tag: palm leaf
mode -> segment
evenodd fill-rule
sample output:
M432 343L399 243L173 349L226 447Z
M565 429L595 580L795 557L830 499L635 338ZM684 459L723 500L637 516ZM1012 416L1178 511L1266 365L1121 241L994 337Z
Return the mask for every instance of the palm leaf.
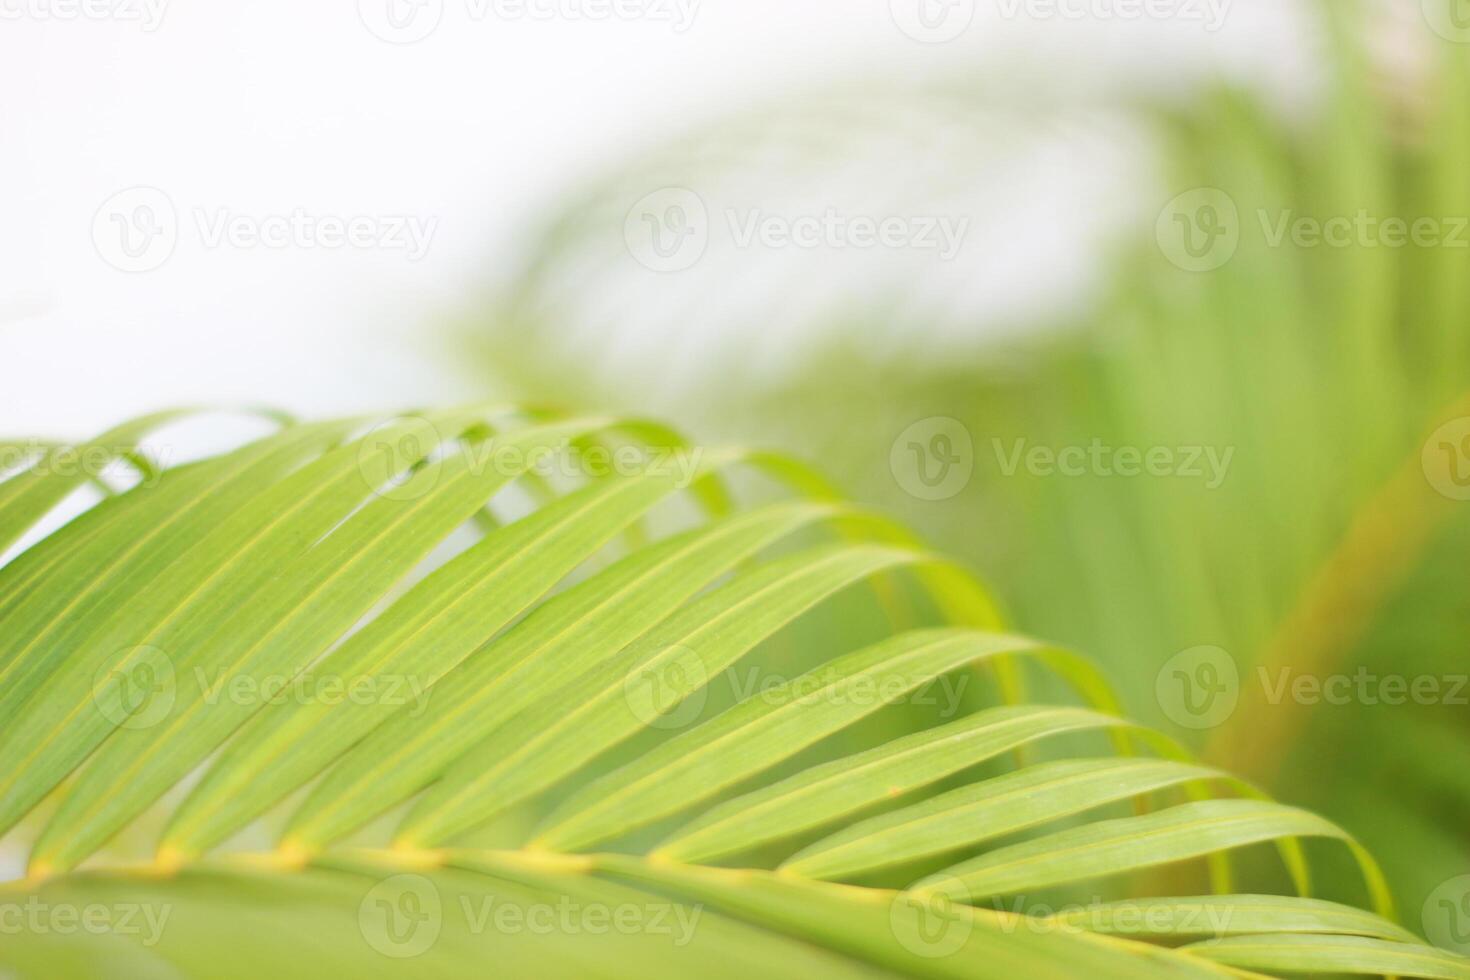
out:
M1004 630L981 584L889 522L849 507L797 463L761 453L698 451L654 424L472 408L390 420L294 424L220 455L170 469L100 502L0 565L0 662L8 708L0 725L5 845L27 851L28 875L0 886L0 966L21 976L161 976L462 975L486 962L531 976L738 975L1214 977L1251 963L1333 962L1357 939L1368 962L1449 977L1460 961L1425 950L1380 914L1317 900L1242 895L1162 900L1140 931L1117 902L1068 918L966 904L1011 895L1026 903L1107 874L1124 902L1141 867L1208 859L1260 842L1277 842L1294 877L1306 882L1301 836L1346 840L1379 913L1391 912L1374 861L1339 828L1193 763L1176 743L1117 718L1108 686L1083 658ZM0 482L2 524L21 533L82 484L38 466ZM547 475L537 464L569 450L631 450L622 467ZM1006 704L1041 676L1060 679L1082 705ZM1277 959L1240 939L1295 949L1305 939L1334 941ZM961 694L941 708L923 696L948 681ZM1236 924L1201 931L1205 907ZM94 928L64 928L66 914L89 916ZM733 684L743 667L760 672L759 684Z
M1171 656L1206 644L1226 650L1241 665L1240 707L1211 734L1205 758L1345 823L1375 850L1408 906L1419 905L1464 858L1470 795L1454 775L1470 769L1464 713L1436 705L1328 705L1268 697L1253 668L1313 677L1461 677L1467 636L1461 568L1470 523L1459 491L1470 368L1464 222L1470 200L1469 46L1442 35L1457 0L1392 5L1322 0L1298 49L1322 69L1325 86L1299 113L1228 81L1166 100L1118 97L1100 83L1079 94L1050 92L1039 76L1019 90L991 64L968 65L960 78L885 79L879 94L848 85L737 112L614 165L527 231L524 272L473 326L487 372L527 398L566 390L567 364L582 364L574 387L599 405L661 405L708 436L765 434L821 458L866 500L894 510L988 572L1006 604L1046 637L1089 649L1122 685L1124 699L1150 724L1177 723L1180 738L1206 738L1161 702L1156 672ZM1031 141L1047 138L1088 165L1049 182L1019 234L972 241L955 262L890 262L852 275L837 250L804 255L711 246L691 269L654 275L629 257L622 219L652 188L684 188L703 196L713 219L756 207L796 215L826 204L848 214L968 214L980 225L1011 229L1011 195L987 195L995 145L1029 163ZM1084 187L1066 239L1016 280L1068 295L1066 247L1084 240L1115 203L1136 200L1132 242L1102 263L1103 286L1080 297L1081 313L1036 311L1016 329L1011 292L989 277L1056 224L1042 219ZM915 499L884 468L895 438L918 419L958 419L972 435L972 480L955 500ZM1105 464L1078 475L1006 465L1002 447L1083 448L1091 445L1230 453L1219 481L1125 476ZM1200 193L1224 194L1238 212L1237 235L1218 269L1184 269L1157 221L1184 218L1171 204ZM1120 116L1157 139L1160 176L1111 187L1110 153L1149 142L1103 128ZM1295 241L1289 227L1368 219L1370 230L1333 244ZM1444 240L1395 245L1373 231L1388 219L1430 223ZM684 387L649 375L648 349L677 350ZM778 358L737 358L751 375L735 377L731 362L753 344ZM1413 70L1374 57L1400 44ZM735 299L717 283L750 283Z

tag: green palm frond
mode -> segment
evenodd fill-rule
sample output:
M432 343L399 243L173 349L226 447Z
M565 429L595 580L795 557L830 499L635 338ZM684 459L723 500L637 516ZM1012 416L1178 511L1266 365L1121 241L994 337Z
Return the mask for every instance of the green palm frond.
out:
M1378 865L1338 827L1192 761L1178 744L1119 719L1107 685L1085 659L1006 631L982 585L894 524L842 501L812 472L784 457L692 447L658 424L477 407L391 419L291 423L240 447L149 475L52 527L49 510L87 489L87 475L40 460L0 484L0 537L28 542L0 570L0 827L6 847L26 853L26 874L0 887L0 967L18 976L171 976L462 975L491 966L520 975L1014 976L1202 977L1323 968L1465 977L1465 965L1397 928ZM1252 869L1233 860L1267 844L1304 895L1320 837L1344 849L1364 882L1350 903L1240 895L1136 901L1137 870L1207 864L1218 892ZM136 443L169 416L104 433L110 457L146 459ZM1025 691L1042 677L1073 690L1075 704L1029 704Z
M529 234L522 277L476 327L495 377L528 398L566 389L567 362L587 364L574 387L601 405L645 404L650 388L672 413L713 437L761 435L821 460L863 499L897 514L985 571L1005 604L1034 631L1089 650L1117 679L1123 701L1139 719L1199 742L1207 758L1293 802L1333 816L1377 853L1409 908L1470 867L1470 731L1465 724L1464 651L1470 640L1462 561L1470 524L1463 498L1470 422L1470 48L1451 24L1454 0L1366 5L1358 0L1323 0L1300 48L1321 40L1324 86L1293 113L1228 84L1164 100L1091 93L1069 100L1003 88L986 67L930 88L889 89L889 99L812 99L743 113L624 162ZM1100 264L1106 275L1077 314L1040 311L1025 331L1012 330L1004 295L971 253L967 293L934 261L861 288L757 248L731 255L711 251L695 267L650 273L630 256L622 218L649 189L675 186L705 194L712 205L760 203L805 214L840 193L811 191L800 209L784 203L809 173L865 172L863 214L956 213L1009 228L1008 203L985 198L994 146L1020 147L1062 133L1068 152L1090 164L1100 145L1144 145L1147 139L1071 125L1078 115L1099 127L1122 117L1158 142L1135 183L1092 191L1085 214L1112 213L1121 200L1135 223ZM956 419L971 437L969 484L950 499L930 500L888 472L894 442L919 420ZM1218 647L1239 667L1239 706L1229 718L1181 720L1159 691L1160 667L1185 651ZM1102 466L1066 473L1022 464L1022 453L1183 450L1200 462L1189 479ZM1433 704L1266 696L1280 676L1331 683L1376 678L1439 685ZM726 377L730 361L714 338L682 329L721 321L733 305L710 281L742 281L740 346L784 354L763 386ZM1227 246L1192 263L1173 238L1183 219L1233 214ZM688 345L677 351L696 379L692 395L639 376L646 345ZM1378 36L1398 30L1415 70L1384 86ZM623 301L650 280L677 300L645 326L646 304ZM1051 226L1071 185L1048 186L1027 227ZM1061 292L1066 278L1046 261L1029 277ZM901 145L877 166L866 148Z

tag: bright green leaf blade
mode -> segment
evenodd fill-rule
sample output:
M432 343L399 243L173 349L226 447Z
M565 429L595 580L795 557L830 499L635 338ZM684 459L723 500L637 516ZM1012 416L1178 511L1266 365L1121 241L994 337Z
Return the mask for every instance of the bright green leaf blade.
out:
M71 493L99 474L92 457L99 455L106 460L124 457L136 451L138 442L151 431L189 414L192 410L172 410L146 415L113 428L78 446L55 446L33 465L0 484L0 553L5 552L33 526Z
M680 962L632 962L595 941L585 944L592 963L605 965L610 955L618 958L620 974L670 975L672 967L680 968L674 975L705 975L706 970L734 977L765 976L768 972L778 976L892 976L864 961L729 917L703 904L671 900L669 896L590 873L586 867L505 852L451 851L443 855L447 868L467 870L490 882L529 891L541 902L570 904L574 909L609 910L612 919L627 912L628 921L638 921L649 937L663 937ZM609 928L610 935L632 930Z
M354 977L463 977L491 963L496 974L533 977L714 976L735 980L747 976L873 978L880 975L864 964L654 893L580 874L550 874L532 882L478 867L469 855L455 867L415 862L387 852L349 853L301 870L221 864L189 869L172 876L124 872L89 872L55 879L35 889L0 890L0 913L21 925L0 944L0 972L17 968L26 980L109 976L165 980L183 977L312 979L326 972ZM88 931L78 920L64 937L50 927L52 910L101 911L104 925L124 924L127 934ZM39 930L25 928L27 903L41 908Z
M109 500L29 550L20 560L0 570L0 582L19 593L29 572L45 571L44 588L31 589L23 602L5 612L5 630L0 632L0 725L10 729L16 710L30 698L65 650L70 665L115 653L118 647L137 641L131 618L139 617L137 597L146 594L154 602L155 583L193 553L208 556L194 547L202 535L198 527L216 526L260 491L260 484L305 461L338 436L342 430L333 426L298 426L222 457L168 472L156 487L140 487L115 500ZM55 553L55 564L36 569Z
M1319 816L1294 808L1259 800L1215 800L1189 803L1145 815L1102 821L999 848L954 866L915 885L918 889L932 888L957 898L970 900L1024 892L1140 870L1257 843L1297 837L1329 837L1356 845L1340 828ZM1386 889L1373 888L1380 909L1387 906ZM1370 882L1378 878L1377 868L1363 865ZM1358 852L1360 863L1372 860Z
M116 501L118 512L132 520L109 522L63 560L43 591L6 617L0 672L0 751L14 763L0 773L0 829L13 825L127 717L107 672L144 647L154 607L188 590L195 561L215 562L217 555L196 547L201 527L214 526L259 493L259 482L277 477L283 469L310 457L337 435L331 427L301 426L230 455L219 464L200 464L168 475L156 488L138 488ZM147 529L139 534L133 519ZM157 584L171 580L173 589Z
M997 655L1034 650L1037 644L1021 637L956 630L926 630L903 634L840 658L747 699L713 719L672 739L622 768L585 786L549 815L532 845L553 850L581 850L692 807L917 690L931 680Z
M1021 706L989 709L927 731L906 736L862 753L820 765L717 806L669 837L654 853L672 860L703 863L814 829L926 785L1037 740L1074 732L1134 727L1122 719L1083 709Z
M249 564L269 577L243 608L233 590L222 587L201 597L189 620L195 632L134 649L114 668L125 676L144 662L162 679L157 698L127 716L69 791L34 847L31 862L39 868L70 866L93 851L215 750L238 726L266 705L261 686L293 677L371 611L387 590L422 560L445 536L471 518L491 495L525 469L533 453L552 449L591 424L571 422L511 433L495 444L516 449L513 462L501 457L492 466L461 452L422 467L392 495L376 495L364 480L356 458L336 463L329 505L301 510L310 529L345 506L350 516L291 563L302 542L290 521L274 524L246 547L271 549ZM34 771L56 771L88 747L79 733L53 729L54 740L29 754L63 761L30 767ZM84 685L78 702L85 706L94 696L92 677L71 677ZM106 711L85 712L70 710L113 724ZM233 685L248 680L246 697Z
M192 855L214 845L312 777L413 696L414 715L439 708L429 698L439 678L491 638L655 504L679 488L677 476L657 474L600 483L563 498L494 533L429 576L358 633L311 668L311 673L340 680L344 688L365 682L398 696L356 700L309 698L271 707L253 718L176 813L162 846ZM708 465L722 465L711 453Z
M1398 942L1417 942L1414 936L1405 929L1375 914L1346 905L1314 899L1268 895L1220 895L1183 898L1157 898L1093 904L1054 915L1048 920L1059 927L1073 927L1106 934L1168 940L1218 938L1269 933L1343 935L1355 935Z
M612 567L548 601L503 637L465 661L435 686L432 711L423 719L400 713L369 736L334 767L293 816L286 832L291 846L313 851L345 834L430 783L449 764L519 711L586 671L651 629L703 588L765 548L805 526L841 513L828 504L777 504L673 537L628 556Z
M1113 980L1202 980L1235 975L1202 959L1143 945L1087 935L1037 935L1014 929L1006 918L959 906L915 905L914 896L784 880L777 875L654 865L628 857L585 866L512 853L459 851L417 854L345 852L303 869L222 864L189 869L172 876L112 871L85 872L54 879L33 891L25 883L0 891L0 907L34 898L49 908L131 909L136 932L128 937L77 930L62 943L48 931L20 930L0 946L0 967L15 970L44 965L47 980L126 974L144 979L184 976L311 978L326 972L365 977L460 977L470 964L493 964L496 972L519 976L797 978L1025 976L1045 980L1085 976ZM241 935L270 937L270 942L238 943Z
M413 846L443 842L551 786L609 748L667 714L764 639L832 594L878 573L929 559L907 550L866 546L833 546L774 561L686 607L638 643L532 706L466 755L422 796L399 830L398 841Z
M1220 977L1213 966L1167 950L1106 937L1080 934L1043 935L1015 927L1014 919L954 904L941 897L833 885L765 872L718 869L650 862L634 858L601 856L596 866L606 874L664 890L712 906L720 911L821 946L859 956L905 976L957 978L992 977L1026 977L1030 980L1076 980L1079 976L1104 980L1140 980L1151 977Z
M1283 974L1345 974L1414 977L1430 980L1470 980L1470 960L1432 947L1352 936L1267 935L1235 937L1184 947L1184 951L1200 958L1234 967Z
M855 824L804 849L782 865L783 869L806 877L842 879L939 855L1034 827L1111 803L1192 781L1222 778L1223 774L1214 769L1166 760L1142 759L1072 759L1041 764L961 788L902 809Z

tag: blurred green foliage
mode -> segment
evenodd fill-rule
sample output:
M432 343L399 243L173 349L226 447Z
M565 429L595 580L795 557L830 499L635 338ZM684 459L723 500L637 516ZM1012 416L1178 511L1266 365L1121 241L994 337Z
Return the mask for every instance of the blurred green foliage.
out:
M1286 120L1243 91L1219 89L1195 100L1136 107L1163 145L1163 184L1150 191L1160 218L1107 258L1107 287L1084 315L991 344L974 357L926 357L917 330L912 350L873 358L864 340L888 309L843 310L820 349L791 355L806 366L758 392L708 384L679 411L713 436L771 440L813 455L861 497L892 509L980 567L1022 628L1098 656L1123 688L1128 709L1154 724L1174 724L1163 666L1199 646L1220 647L1238 667L1238 705L1218 726L1174 726L1214 758L1289 801L1320 809L1358 835L1382 858L1411 919L1437 884L1470 869L1470 714L1454 679L1470 671L1470 597L1465 593L1470 504L1457 498L1470 473L1470 141L1470 47L1423 31L1424 78L1394 92L1364 52L1370 27L1355 4L1328 2L1322 13L1331 48L1325 97L1305 118ZM608 228L576 219L626 182L610 181L549 222L514 290L472 326L472 343L496 365L496 381L523 396L639 408L667 364L635 379L583 357L584 373L568 377L564 338L550 319L555 268ZM935 444L975 468L962 493L937 501L906 494L893 444L917 422L958 419L971 445ZM1077 476L1013 461L1018 448L1096 447L1229 461L1219 477L1124 475L1090 457ZM1353 692L1342 705L1277 691L1281 679L1353 677L1436 680L1438 693L1399 704ZM717 162L688 153L690 187ZM705 296L711 314L725 297Z

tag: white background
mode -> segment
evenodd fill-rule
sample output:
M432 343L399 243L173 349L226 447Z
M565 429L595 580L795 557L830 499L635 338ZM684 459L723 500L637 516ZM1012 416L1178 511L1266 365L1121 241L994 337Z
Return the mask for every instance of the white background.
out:
M1127 76L1145 87L1171 92L1216 69L1285 91L1301 84L1310 45L1286 0L1235 0L1218 34L1177 23L1005 16L1001 0L979 0L970 28L949 44L920 44L897 28L889 0L702 0L687 32L661 21L471 18L465 0L446 0L438 29L418 43L393 46L367 30L355 0L172 0L155 31L118 17L62 19L70 0L0 0L0 435L82 436L134 413L170 404L268 402L310 414L460 400L484 394L456 367L443 328L465 297L496 282L528 221L626 153L719 113L841 78L916 77L946 66L1000 58L1028 71L1091 78ZM297 207L325 215L410 214L438 219L430 250L420 262L380 249L205 248L194 228L193 211L286 214ZM150 272L124 273L106 264L92 239L93 216L111 194L136 184L162 189L180 212L179 244L167 262Z

